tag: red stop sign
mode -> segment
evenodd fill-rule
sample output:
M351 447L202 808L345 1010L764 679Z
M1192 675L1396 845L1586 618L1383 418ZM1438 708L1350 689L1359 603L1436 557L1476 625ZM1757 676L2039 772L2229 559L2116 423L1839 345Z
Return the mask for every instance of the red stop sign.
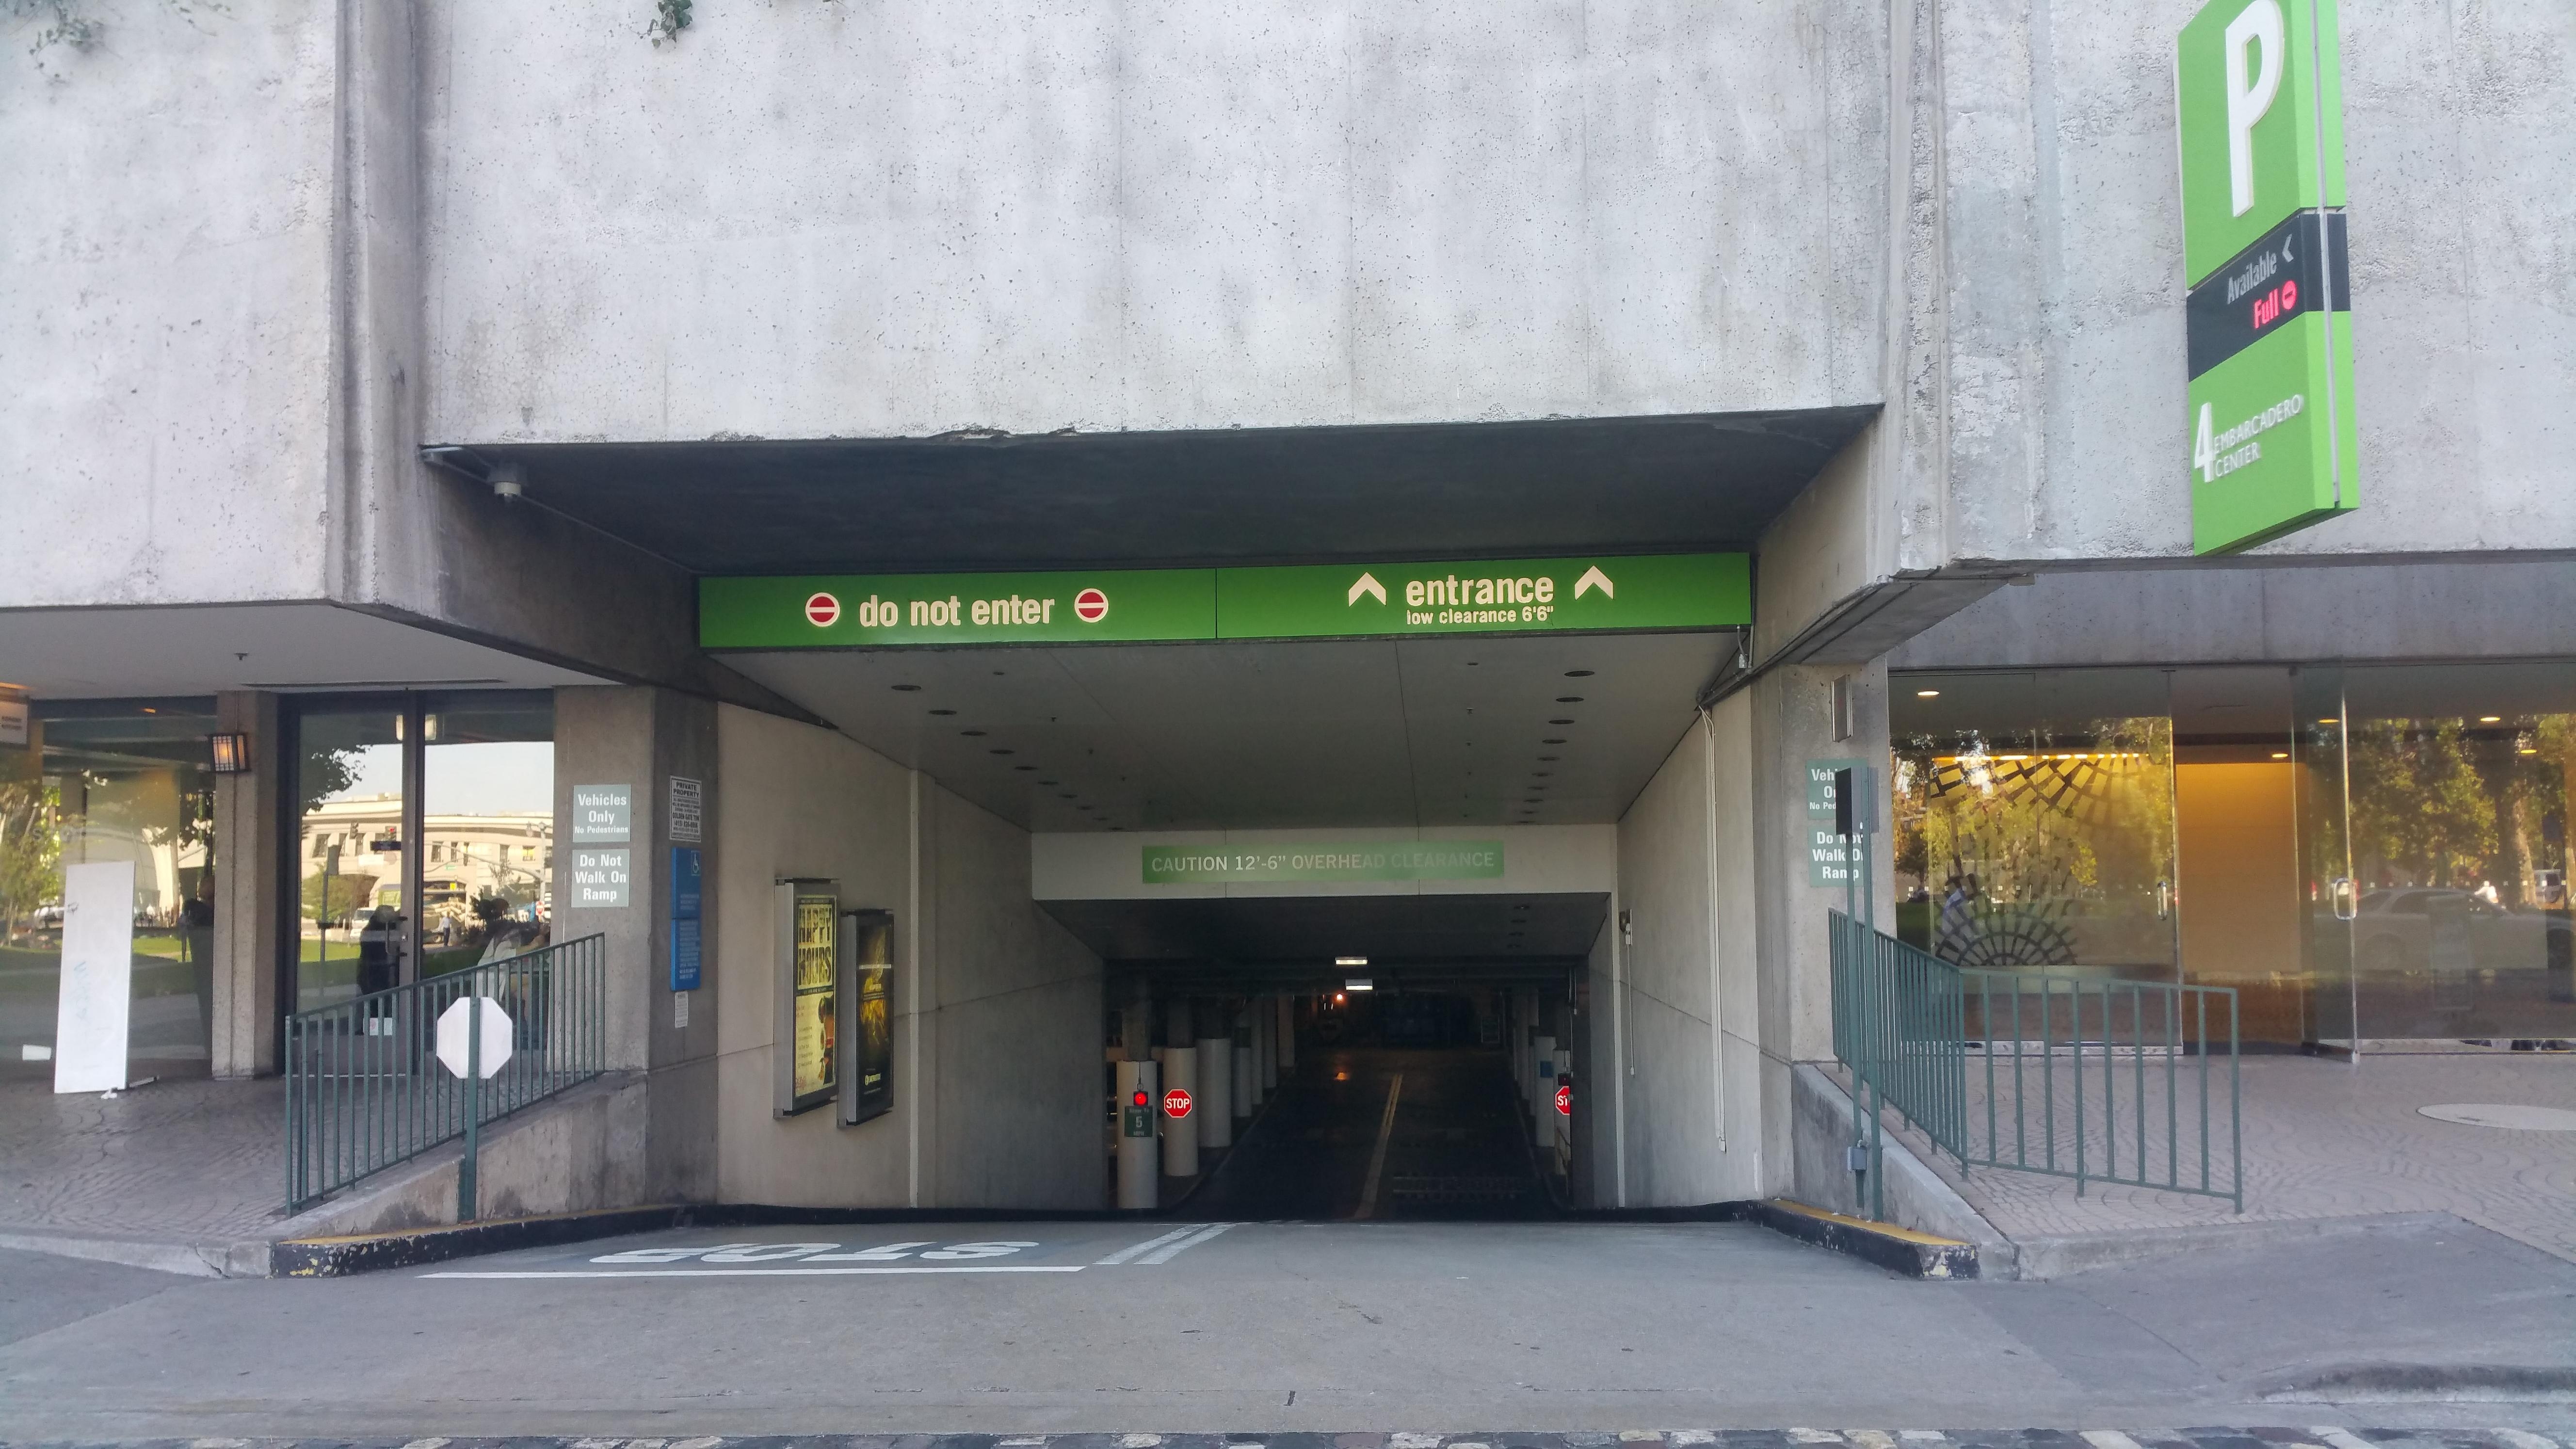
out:
M1098 622L1108 612L1109 602L1103 590L1093 587L1080 590L1074 600L1074 611L1083 622Z
M1193 1108L1193 1098L1186 1089L1175 1087L1165 1092L1162 1099L1163 1110L1168 1117L1175 1119L1187 1118Z
M1560 1115L1570 1116L1572 1094L1573 1090L1571 1084L1557 1086L1555 1093L1555 1108Z
M809 597L804 606L805 615L811 623L818 627L827 627L836 622L841 612L841 605L835 596L828 592L816 592Z

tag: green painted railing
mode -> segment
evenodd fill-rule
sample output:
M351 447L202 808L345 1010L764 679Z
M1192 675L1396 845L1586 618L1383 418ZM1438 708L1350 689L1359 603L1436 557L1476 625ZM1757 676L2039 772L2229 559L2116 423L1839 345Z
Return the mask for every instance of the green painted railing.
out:
M469 1137L469 1163L480 1126L600 1074L604 1057L605 937L592 935L292 1015L286 1022L286 1199L290 1212L459 1136ZM439 1060L437 1026L444 1012L471 997L490 997L511 1017L510 1053L487 1077L461 1078ZM472 1216L471 1166L460 1190L464 1218Z
M2236 990L2055 972L1961 969L1836 912L1830 916L1833 1050L1850 1073L1869 1139L1863 1143L1873 1216L1884 1217L1882 1109L1891 1107L1966 1168L1990 1167L2073 1178L2080 1196L2088 1185L2112 1184L2223 1198L2243 1210L2240 1028Z

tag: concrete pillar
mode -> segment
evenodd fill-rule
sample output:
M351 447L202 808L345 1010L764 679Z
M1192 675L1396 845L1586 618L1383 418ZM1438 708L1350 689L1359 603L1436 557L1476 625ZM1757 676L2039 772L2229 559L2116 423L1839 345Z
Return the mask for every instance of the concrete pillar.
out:
M1177 1090L1189 1093L1192 1100L1189 1117L1175 1119L1167 1114L1161 1119L1163 1175L1171 1177L1195 1177L1199 1171L1199 1130L1194 1118L1198 1116L1197 1095L1196 1049L1194 1045L1161 1048L1163 1095ZM1162 1097L1155 1098L1159 1108Z
M1278 1011L1275 998L1266 996L1256 1000L1254 1010L1254 1026L1256 1046L1259 1057L1259 1083L1262 1099L1266 1101L1276 1091L1279 1081L1277 1043Z
M1197 1043L1198 1107L1194 1115L1199 1125L1199 1144L1203 1150L1229 1148L1233 1139L1232 1087L1235 1079L1234 1049L1231 1036L1205 1035Z
M1237 1117L1248 1121L1258 1105L1258 1074L1253 1045L1250 1005L1238 1009L1235 1015L1232 1058L1233 1074L1232 1107Z
M1130 999L1121 1008L1121 1042L1124 1058L1129 1061L1146 1061L1152 1059L1152 1002L1149 990L1141 980L1132 985Z
M1278 1056L1279 1072L1282 1079L1293 1079L1297 1063L1296 1048L1296 1019L1297 997L1283 994L1278 998L1277 1007Z
M1542 1035L1535 1038L1533 1044L1533 1070L1529 1086L1529 1097L1534 1119L1534 1142L1541 1147L1550 1147L1553 1142L1553 1103L1556 1043L1554 1036Z
M643 1149L646 1201L711 1199L715 1194L717 1010L714 990L694 991L686 1026L679 1024L670 987L671 781L675 776L700 782L700 839L675 843L702 851L702 936L719 941L723 910L765 910L768 901L725 901L720 891L719 823L725 804L716 771L716 707L711 700L655 687L561 687L555 691L555 942L602 934L607 968L604 1052L609 1069L652 1073ZM572 826L575 787L623 783L632 791L628 841L576 843ZM623 907L578 906L570 886L574 859L582 851L622 851L627 855L630 891ZM709 954L704 971L774 970L772 963L724 962Z
M1118 1063L1117 1078L1120 1130L1117 1148L1117 1207L1122 1210L1152 1210L1159 1205L1159 1148L1155 1127L1158 1116L1159 1076L1154 1061L1130 1061Z
M282 912L280 873L300 870L295 841L280 841L277 830L290 763L281 746L278 696L264 692L228 691L217 696L218 730L249 735L251 771L215 777L214 838L216 907L209 1051L212 1075L224 1078L252 1077L278 1071L279 989L295 922Z

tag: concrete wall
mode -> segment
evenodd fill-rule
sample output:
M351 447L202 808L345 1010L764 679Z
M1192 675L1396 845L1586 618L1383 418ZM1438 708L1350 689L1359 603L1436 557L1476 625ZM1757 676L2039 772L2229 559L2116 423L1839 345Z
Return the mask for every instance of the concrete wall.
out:
M1840 0L1695 5L1669 0L1515 0L1505 5L1106 4L707 5L676 45L647 47L629 0L498 7L440 2L424 7L430 434L441 441L930 435L963 428L1111 430L1639 414L1863 402L1876 397L1884 26L1871 7Z
M2189 554L2183 295L2172 42L2197 0L2154 0L2124 7L1952 0L1938 7L1940 246L1948 292L1938 303L1948 558L2023 560L2172 556ZM2557 0L2501 0L2471 7L2429 7L2396 0L2344 0L2341 20L2363 508L2260 551L2298 556L2576 546L2576 460L2561 399L2576 392L2576 195L2556 180L2576 171L2576 139L2559 120L2576 109L2576 11Z
M2141 569L2044 575L2029 587L1999 589L1895 649L1887 660L1895 668L2021 668L2082 665L2232 663L2337 659L2455 660L2576 654L2576 560L2535 559L2398 565L2296 566L2204 570Z
M1099 1128L1100 963L1031 902L1028 836L839 734L729 705L718 710L718 752L727 795L718 817L720 922L710 935L709 968L720 1011L718 1191L725 1201L826 1206L1099 1207L1105 1187ZM779 877L835 878L851 905L881 905L896 912L895 1111L845 1129L828 1107L776 1118L774 1045L781 971L772 902Z
M330 358L329 292L337 51L327 3L282 0L189 19L170 6L117 6L99 43L85 52L65 43L28 55L50 7L13 7L0 35L0 252L10 271L0 295L0 350L13 380L0 398L0 486L11 522L0 530L0 606L310 598L323 591Z
M1696 728L1678 745L1620 822L1618 905L1630 924L1616 984L1622 1064L1610 1116L1626 1137L1624 1197L1613 1165L1611 1205L1668 1207L1764 1196L1762 1054L1758 1038L1760 974L1755 961L1749 882L1718 844L1751 804L1741 731ZM1594 1002L1606 999L1596 974ZM1594 1057L1600 1057L1596 1009Z

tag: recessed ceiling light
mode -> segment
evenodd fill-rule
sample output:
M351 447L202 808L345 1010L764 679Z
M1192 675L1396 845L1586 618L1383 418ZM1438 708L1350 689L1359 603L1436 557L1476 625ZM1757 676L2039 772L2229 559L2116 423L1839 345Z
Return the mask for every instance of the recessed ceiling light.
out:
M971 729L961 730L961 734L966 737L981 737L986 735L987 731L980 729Z
M1577 722L1570 718L1554 718L1546 722L1552 725L1570 725Z
M1542 743L1548 745L1561 745L1567 742L1563 737L1542 738Z
M1357 955L1336 956L1334 963L1337 967L1366 967L1369 963L1369 957Z
M1536 758L1543 762L1554 762L1561 758L1555 755L1541 755Z
M2271 758L2275 760L2285 760L2289 758L2288 752L2284 751L2271 752Z
M922 686L915 684L897 684L890 687L897 692L918 692Z
M955 709L939 708L934 708L927 712L934 716L952 716L956 714Z
M1564 677L1573 678L1591 677L1595 672L1588 669L1567 670Z
M997 756L1008 756L1015 753L1014 749L1004 748L994 748L989 751L990 754Z
M1916 697L1926 699L1939 697L1941 692L1937 689L1925 689L1916 691Z
M1555 702L1562 703L1579 703L1584 702L1584 698L1579 696L1562 696L1556 698Z
M2316 722L2322 725L2334 725L2340 723L2339 717L2323 717Z
M2493 724L2501 722L2501 717L2495 715L2479 716L2479 722L2486 724Z

